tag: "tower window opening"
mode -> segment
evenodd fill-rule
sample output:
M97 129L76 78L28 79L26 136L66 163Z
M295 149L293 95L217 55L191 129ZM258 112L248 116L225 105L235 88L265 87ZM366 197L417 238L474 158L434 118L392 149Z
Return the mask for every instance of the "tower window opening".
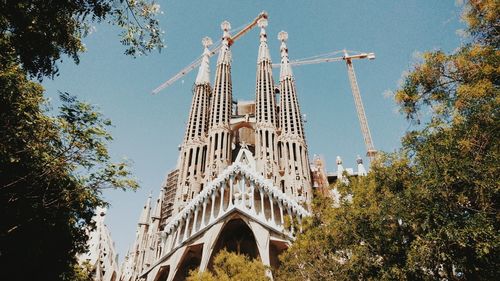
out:
M297 161L296 149L296 145L294 142L292 146L293 148L293 155L294 161Z
M269 133L266 129L265 133L266 147L267 148L269 148Z

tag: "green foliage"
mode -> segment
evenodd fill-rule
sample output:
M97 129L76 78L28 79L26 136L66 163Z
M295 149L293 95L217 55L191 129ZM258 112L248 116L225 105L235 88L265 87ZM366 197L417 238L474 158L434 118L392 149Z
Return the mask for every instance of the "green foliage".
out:
M66 276L65 276L64 280L79 281L94 281L93 275L95 274L95 270L93 273L93 268L91 264L87 262L85 262L81 264L75 264L74 266L74 270L69 273L72 275Z
M91 24L106 22L119 26L122 30L121 41L127 48L125 53L133 56L140 55L163 46L156 17L160 6L149 0L83 0L79 1L61 0L50 1L36 0L0 1L0 97L0 222L0 262L3 280L89 280L89 272L79 267L76 262L76 254L86 251L87 231L93 227L92 216L96 207L107 205L100 196L103 188L134 189L139 185L132 179L126 162L112 163L107 150L107 143L113 139L106 129L112 124L92 107L65 93L60 94L62 105L57 116L50 116L43 95L43 88L37 83L28 80L28 76L39 78L52 77L58 73L57 64L64 54L79 63L79 53L85 50L82 40L92 29Z
M499 185L497 177L500 173L499 164L500 53L498 49L498 29L500 2L494 1L471 1L465 8L464 17L469 24L470 42L449 55L439 51L424 54L423 59L407 76L401 88L394 95L402 111L410 121L425 121L420 128L410 132L403 138L403 147L399 153L383 155L373 165L368 177L351 179L349 186L337 186L343 198L352 193L352 200L342 200L336 209L329 198L317 197L313 203L314 216L306 221L304 231L290 249L281 256L283 265L278 274L278 280L388 280L494 280L499 275L500 257Z
M2 51L0 55L0 67L11 61L21 65L30 75L41 79L45 76L52 76L58 73L56 63L63 53L79 63L79 53L85 49L82 40L92 29L92 24L105 21L118 26L123 30L120 35L122 44L127 46L125 53L133 56L143 54L156 48L160 49L164 47L161 37L161 32L157 18L159 11L159 5L150 0L84 0L80 1L62 0L51 1L37 0L20 0L16 1L0 1L0 47Z
M42 87L37 83L27 80L25 72L15 65L0 70L0 214L1 218L0 231L0 263L2 267L2 276L6 277L16 276L15 280L31 279L56 280L72 275L72 269L76 262L76 254L86 250L87 235L85 230L93 227L92 217L96 207L105 205L100 196L102 188L137 188L137 183L132 179L126 163L112 163L107 151L106 144L112 139L105 129L111 124L90 105L80 102L67 94L61 94L62 104L59 115L52 117L47 115Z
M233 280L244 281L266 281L270 280L266 275L266 268L259 260L252 260L246 256L222 250L214 259L214 266L213 273L208 271L203 272L195 271L191 271L187 281L229 281Z

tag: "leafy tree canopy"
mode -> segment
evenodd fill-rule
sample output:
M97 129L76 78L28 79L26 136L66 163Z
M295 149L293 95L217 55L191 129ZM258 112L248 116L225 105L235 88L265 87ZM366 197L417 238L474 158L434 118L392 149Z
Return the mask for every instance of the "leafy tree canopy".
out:
M134 56L144 54L156 48L162 48L161 32L156 18L160 7L151 0L83 0L79 1L61 0L48 1L40 0L21 0L17 1L0 1L0 101L0 222L0 265L3 280L87 280L90 273L76 264L76 254L86 251L87 231L93 227L92 217L96 207L107 205L100 195L103 188L134 189L138 187L137 182L132 178L126 162L112 163L106 145L113 139L106 129L112 124L91 106L66 93L61 93L62 106L56 111L52 111L44 99L41 85L28 79L34 77L39 80L57 75L57 63L65 54L79 63L79 53L85 50L82 40L89 32L92 24L105 22L119 26L122 30L120 36L122 44L126 46L125 54Z
M131 176L126 162L112 163L106 145L112 138L105 129L112 124L89 104L81 102L66 93L61 93L62 105L57 116L48 116L42 88L39 84L28 80L24 71L14 64L7 68L0 71L0 222L0 261L3 277L17 276L13 280L33 279L48 280L72 279L72 269L76 261L76 254L85 251L87 238L86 230L93 225L92 218L95 207L105 205L100 196L101 190L105 188L135 189L138 185Z
M382 155L374 164L367 177L351 179L349 185L340 185L336 187L345 198L352 193L352 200L341 200L337 209L330 198L316 197L313 206L314 216L306 222L305 231L282 257L283 265L278 274L278 280L396 280L493 280L499 276L500 260L499 182L500 122L499 117L500 99L499 84L500 67L499 34L500 2L493 0L470 1L465 5L464 16L471 40L450 55L440 51L424 53L422 62L414 66L395 96L405 116L412 122L424 120L424 124L405 135L400 153Z
M36 77L40 80L45 76L52 76L57 74L57 62L63 54L70 56L77 64L79 60L79 53L85 49L81 39L91 31L91 24L104 21L119 26L122 30L120 35L122 44L127 47L125 53L133 56L143 54L157 48L161 49L163 45L158 21L156 17L159 12L159 5L152 0L83 0L79 1L65 0L48 1L44 0L19 0L17 1L0 1L0 61L0 66L4 66L13 60L20 65L32 76Z
M267 281L271 280L266 275L266 268L260 261L251 259L247 256L229 252L223 249L214 259L214 267L213 272L207 271L201 273L198 271L191 271L187 281L229 281L233 280L246 281Z

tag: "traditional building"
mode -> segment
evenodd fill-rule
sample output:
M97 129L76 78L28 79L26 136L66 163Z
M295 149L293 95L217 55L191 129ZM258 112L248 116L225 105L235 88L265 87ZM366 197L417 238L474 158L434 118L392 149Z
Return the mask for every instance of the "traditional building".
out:
M267 42L267 18L262 18L257 22L260 29L257 61L255 101L233 101L231 69L232 59L230 45L230 24L226 21L222 23L222 45L218 53L213 88L210 80L209 47L212 42L208 37L203 39L204 52L194 85L192 102L185 134L181 147L177 167L167 175L154 210L151 214L151 196L147 201L137 227L136 239L123 264L120 280L129 281L136 280L161 281L184 280L190 269L199 268L203 271L211 268L214 256L223 248L259 259L266 265L276 268L279 263L277 256L288 247L301 227L301 220L309 214L313 186L327 189L329 178L321 161L310 167L307 145L294 77L289 59L286 32L279 32L281 60L279 81L276 86L273 78L271 57Z

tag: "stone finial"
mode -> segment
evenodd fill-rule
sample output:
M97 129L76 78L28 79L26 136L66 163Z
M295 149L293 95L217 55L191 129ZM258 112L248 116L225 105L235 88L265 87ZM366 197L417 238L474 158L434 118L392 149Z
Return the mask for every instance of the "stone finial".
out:
M266 28L268 25L268 20L265 18L261 18L257 21L257 25L261 28Z
M358 168L358 175L361 176L366 176L367 174L365 167L364 167L362 158L358 155L356 160Z
M260 33L260 40L261 42L265 42L267 41L267 37L265 29L268 25L268 22L266 18L260 18L257 23L260 28L261 28Z
M336 163L337 165L341 165L342 164L342 160L340 156L337 156L336 159Z
M221 24L221 29L224 31L229 31L231 28L231 26L229 22L227 21L223 21Z
M358 164L363 164L363 161L361 157L359 156L361 155L357 155L356 162Z
M270 60L270 53L267 44L267 36L265 28L268 26L268 22L266 18L260 18L257 23L260 28L261 28L260 33L260 44L258 53L258 57L257 61L258 63L264 60Z
M212 39L209 37L204 37L202 40L202 45L205 47L203 48L207 48L210 47L213 43Z
M202 60L195 82L195 84L199 85L204 84L208 84L210 81L210 71L209 60L210 52L208 48L210 46L213 44L212 39L209 37L204 37L202 40L202 45L204 46L204 50Z
M278 33L278 39L282 42L286 42L288 39L288 33L284 31L282 31Z
M281 42L280 50L281 52L281 61L280 76L280 80L286 79L284 78L286 77L292 77L293 75L290 63L289 64L288 49L286 43L288 39L288 33L284 31L282 31L278 33L278 38Z
M231 24L227 21L223 21L221 24L221 28L223 31L223 39L228 39L230 38L229 30L231 29ZM223 40L225 41L227 40Z

